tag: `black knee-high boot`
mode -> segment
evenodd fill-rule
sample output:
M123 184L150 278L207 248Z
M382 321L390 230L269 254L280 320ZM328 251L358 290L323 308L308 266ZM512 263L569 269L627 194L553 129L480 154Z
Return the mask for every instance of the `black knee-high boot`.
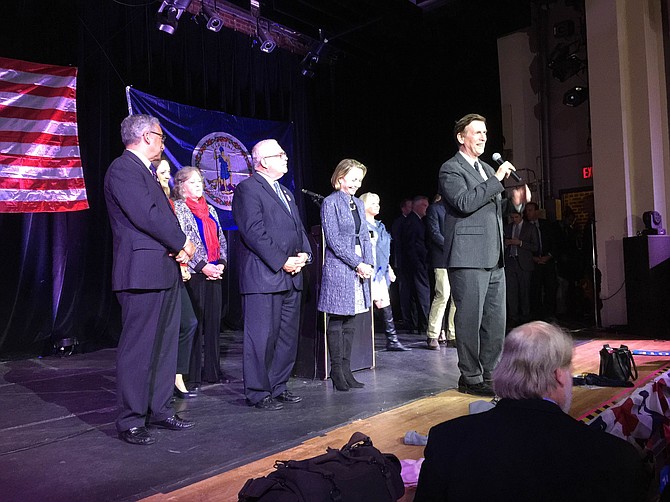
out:
M386 351L408 351L412 348L405 347L398 339L394 323L392 311L392 307L390 305L381 309L380 309L384 325L384 329L387 340L386 347Z
M340 391L348 391L349 387L343 375L342 362L343 340L342 325L342 321L329 318L327 332L327 342L331 368L330 369L330 375L334 388Z
M347 384L351 388L360 388L365 387L363 383L356 380L351 369L351 354L353 343L353 339L356 332L359 319L359 316L355 316L342 324L342 330L343 349L342 356L342 371Z

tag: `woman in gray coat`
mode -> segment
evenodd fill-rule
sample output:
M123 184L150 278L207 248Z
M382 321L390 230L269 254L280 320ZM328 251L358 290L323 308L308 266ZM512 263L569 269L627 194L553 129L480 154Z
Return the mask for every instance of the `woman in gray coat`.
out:
M370 279L373 273L373 256L369 233L365 219L365 211L363 202L354 196L359 188L367 170L364 165L354 159L344 159L337 166L331 178L331 184L337 190L324 199L321 208L321 219L326 245L321 288L318 309L327 314L327 342L331 365L330 377L336 390L347 391L350 387L359 388L364 385L355 379L350 369L350 359L353 340L360 321L360 315L368 311L371 305L370 294Z

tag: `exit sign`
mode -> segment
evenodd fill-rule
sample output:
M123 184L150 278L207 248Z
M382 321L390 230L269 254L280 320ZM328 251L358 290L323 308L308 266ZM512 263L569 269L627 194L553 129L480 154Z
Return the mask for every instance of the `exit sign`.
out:
M589 167L583 167L582 170L582 175L583 179L588 179L592 178L592 174L593 174L592 170L592 166L587 166Z

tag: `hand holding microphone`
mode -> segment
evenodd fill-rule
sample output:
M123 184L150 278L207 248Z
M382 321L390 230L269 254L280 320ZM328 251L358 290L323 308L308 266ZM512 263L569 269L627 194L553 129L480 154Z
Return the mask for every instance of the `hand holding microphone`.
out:
M505 162L500 154L496 152L492 155L492 159L500 166L504 164ZM514 169L510 169L509 174L515 181L519 182L521 181L521 177L516 173Z

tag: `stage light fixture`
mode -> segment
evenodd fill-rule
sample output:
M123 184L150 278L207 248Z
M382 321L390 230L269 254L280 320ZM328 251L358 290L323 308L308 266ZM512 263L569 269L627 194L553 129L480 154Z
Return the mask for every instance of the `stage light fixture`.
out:
M548 67L552 70L552 76L561 82L565 82L569 78L575 75L586 68L586 61L581 59L576 53L577 48L572 46L576 44L558 44L552 51L549 57Z
M219 32L223 26L223 20L219 16L215 9L211 7L203 2L202 5L202 14L206 21L206 28L211 31L215 32Z
M260 18L257 21L257 35L261 43L260 48L261 52L270 53L275 49L277 44L271 35L269 22L266 21L263 23Z
M318 52L314 53L310 51L303 59L300 64L301 72L302 75L308 78L312 78L315 76L316 70L320 57Z
M178 25L178 21L189 6L192 0L164 0L158 10L156 26L158 29L167 33L173 35Z
M563 100L563 105L574 107L578 106L587 100L589 96L588 89L587 87L580 86L576 86L564 93Z
M71 338L63 338L56 341L53 345L54 353L62 357L70 356L76 351L76 347L79 343L77 337Z

